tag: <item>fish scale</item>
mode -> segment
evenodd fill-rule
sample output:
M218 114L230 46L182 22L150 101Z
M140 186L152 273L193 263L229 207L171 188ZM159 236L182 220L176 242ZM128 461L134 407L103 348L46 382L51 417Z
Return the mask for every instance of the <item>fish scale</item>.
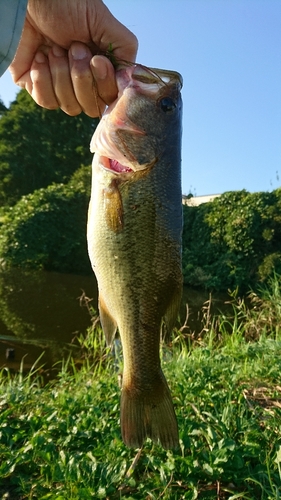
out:
M182 291L181 246L182 218L180 169L181 157L181 78L178 73L144 68L138 64L118 71L116 75L119 92L118 99L103 117L93 137L92 148L95 152L93 163L92 190L88 221L88 245L91 262L98 281L100 319L108 344L112 343L117 327L120 334L123 351L124 367L121 396L121 429L124 442L130 447L141 447L146 437L159 441L165 449L178 447L178 428L170 392L161 367L159 351L161 329L164 320L168 333L173 328L178 313ZM118 161L118 171L113 170Z

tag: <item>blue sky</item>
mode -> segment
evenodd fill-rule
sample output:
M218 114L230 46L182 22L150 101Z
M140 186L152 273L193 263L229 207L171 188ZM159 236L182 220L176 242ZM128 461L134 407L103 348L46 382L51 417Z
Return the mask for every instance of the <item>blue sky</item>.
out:
M220 193L227 191L245 189L249 191L269 191L281 186L281 0L104 0L115 16L137 35L139 42L138 62L148 66L178 70L184 78L183 98L184 106L182 160L183 193L191 192L197 195ZM8 72L0 80L0 98L8 105L14 98L17 87L13 85Z

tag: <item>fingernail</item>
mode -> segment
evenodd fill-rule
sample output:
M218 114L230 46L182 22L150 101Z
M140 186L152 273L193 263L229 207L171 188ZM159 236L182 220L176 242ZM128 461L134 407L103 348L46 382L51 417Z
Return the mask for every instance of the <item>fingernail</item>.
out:
M96 56L92 58L91 63L93 69L93 73L96 80L104 80L106 79L108 74L106 65L103 63L104 62L97 57L99 56Z
M43 53L39 51L39 53L38 51L35 55L35 61L40 64L43 63L45 63L45 57Z
M74 60L80 60L85 59L88 53L86 49L82 46L73 45L70 50L71 50L71 53Z
M19 80L19 81L16 82L16 85L20 87L25 89L26 85L24 81Z
M53 53L56 57L63 57L65 54L64 48L63 50L60 46L56 45L54 45L52 49Z

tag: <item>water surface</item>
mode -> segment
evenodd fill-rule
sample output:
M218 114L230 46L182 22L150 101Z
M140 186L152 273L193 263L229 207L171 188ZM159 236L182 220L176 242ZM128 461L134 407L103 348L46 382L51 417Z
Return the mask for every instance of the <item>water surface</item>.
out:
M61 347L72 342L73 338L80 332L84 333L91 324L91 317L85 304L81 303L80 298L83 293L92 300L89 305L97 309L97 288L95 276L81 276L51 272L37 271L29 271L18 269L0 271L0 366L6 365L17 370L24 355L25 368L29 368L43 351L45 351L44 361L51 365L61 358Z
M87 328L91 326L91 317L84 301L79 300L83 294L91 300L88 304L97 311L97 286L95 276L81 276L41 271L29 271L18 269L0 271L0 367L7 366L17 371L23 358L25 369L29 369L38 357L44 352L44 356L40 362L51 366L63 358L63 347L70 344L77 334L86 332ZM209 293L184 287L181 311L181 324L185 319L186 311L185 304L188 303L189 314L188 323L190 331L199 331L202 327L201 317L202 307L209 297ZM223 297L214 298L214 307L219 308L223 303Z

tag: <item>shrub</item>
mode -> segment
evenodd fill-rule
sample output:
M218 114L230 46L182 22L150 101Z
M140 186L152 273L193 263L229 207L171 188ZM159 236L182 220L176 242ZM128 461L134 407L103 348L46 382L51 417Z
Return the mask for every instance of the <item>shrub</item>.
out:
M19 266L27 268L53 270L64 272L87 273L91 271L87 250L86 233L87 214L89 197L81 182L75 183L70 180L69 184L54 184L44 189L40 189L29 195L25 196L13 207L9 209L0 233L0 256L2 263L8 266ZM85 176L86 170L85 166L83 174Z
M224 291L238 287L243 292L254 286L260 281L266 281L274 271L281 272L281 188L272 192L249 193L245 190L241 191L225 193L211 202L195 207L184 206L183 257L183 263L184 283L202 287Z

